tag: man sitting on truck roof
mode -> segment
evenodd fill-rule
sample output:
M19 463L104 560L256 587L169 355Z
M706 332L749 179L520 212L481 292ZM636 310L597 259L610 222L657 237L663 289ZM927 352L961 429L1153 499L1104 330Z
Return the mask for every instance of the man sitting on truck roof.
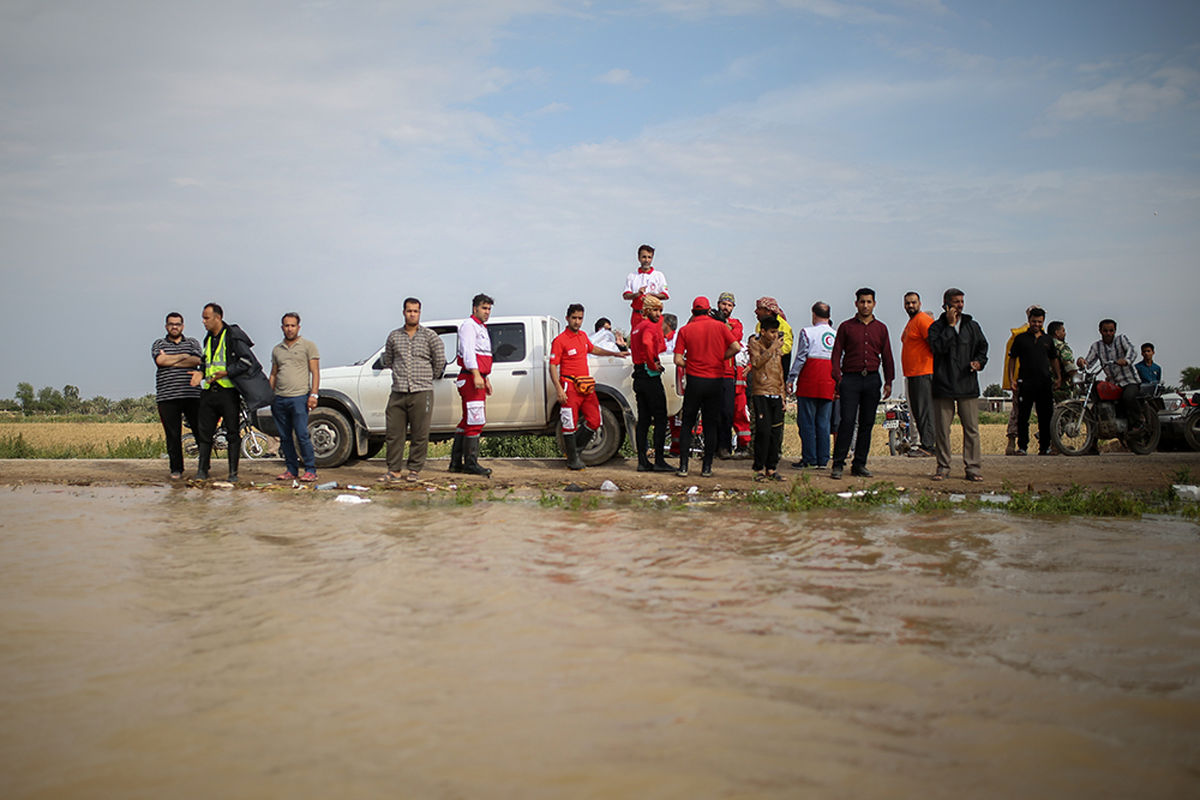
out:
M629 354L596 347L581 329L585 310L583 304L573 303L567 307L566 316L567 328L552 341L549 370L551 381L555 386L560 406L560 416L568 469L581 471L585 466L578 455L601 425L600 406L594 389L596 381L590 377L587 359L589 353L619 357Z

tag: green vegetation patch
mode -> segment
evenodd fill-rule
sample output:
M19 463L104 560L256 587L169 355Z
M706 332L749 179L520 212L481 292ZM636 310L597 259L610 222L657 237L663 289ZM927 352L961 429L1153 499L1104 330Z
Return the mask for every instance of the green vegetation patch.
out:
M158 458L166 453L165 443L159 437L127 437L119 443L99 445L90 443L47 446L37 447L27 442L22 434L0 436L0 458L11 459L67 459L90 458L133 459Z

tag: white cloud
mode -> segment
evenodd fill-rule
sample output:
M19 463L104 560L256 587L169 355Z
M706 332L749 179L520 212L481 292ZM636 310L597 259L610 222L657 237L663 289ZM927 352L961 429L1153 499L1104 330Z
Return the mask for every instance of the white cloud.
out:
M1193 95L1200 78L1200 73L1188 68L1173 67L1161 69L1145 79L1119 78L1093 89L1075 90L1064 93L1047 111L1046 116L1051 123L1090 119L1112 119L1128 122L1141 121L1187 102Z
M598 83L617 86L625 86L636 87L645 85L646 79L635 77L630 70L622 68L614 68L596 77L595 80Z
M571 105L561 102L551 102L529 113L527 116L532 117L540 117L563 113L570 111Z

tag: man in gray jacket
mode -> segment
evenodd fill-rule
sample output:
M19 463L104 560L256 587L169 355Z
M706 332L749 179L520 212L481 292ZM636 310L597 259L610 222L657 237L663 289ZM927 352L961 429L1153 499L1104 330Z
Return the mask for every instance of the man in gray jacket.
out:
M412 482L417 481L426 461L433 400L433 381L441 377L446 364L444 346L439 336L430 329L420 325L421 303L417 298L405 298L403 306L405 325L389 334L381 360L384 367L392 370L392 389L386 411L387 473L378 480L385 482L400 480L405 465L404 446L410 430L407 472L402 479Z
M937 466L934 480L942 480L949 475L951 450L950 435L951 425L956 409L963 427L963 458L967 481L982 481L978 398L980 394L978 374L987 364L988 345L981 328L969 314L963 313L964 293L959 288L949 288L943 294L943 314L929 326L928 340L934 359L932 389L935 417L935 434Z

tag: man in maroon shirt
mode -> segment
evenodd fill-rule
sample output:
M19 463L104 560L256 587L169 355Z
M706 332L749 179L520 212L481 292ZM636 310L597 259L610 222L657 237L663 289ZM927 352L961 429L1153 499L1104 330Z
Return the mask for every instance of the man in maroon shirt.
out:
M860 288L856 293L856 316L843 322L838 327L831 357L831 370L841 402L841 415L830 478L841 479L856 422L858 426L857 440L851 468L852 475L871 478L872 474L866 467L876 411L881 398L879 367L883 365L882 398L889 398L894 377L894 365L888 330L885 324L874 317L875 291L869 288Z
M698 414L702 413L705 443L701 477L712 477L712 463L718 444L725 361L740 350L740 345L729 327L710 316L711 307L707 298L700 296L693 300L691 321L677 332L674 356L676 367L686 374L680 442L680 467L677 473L680 477L688 476L688 462L692 433Z

